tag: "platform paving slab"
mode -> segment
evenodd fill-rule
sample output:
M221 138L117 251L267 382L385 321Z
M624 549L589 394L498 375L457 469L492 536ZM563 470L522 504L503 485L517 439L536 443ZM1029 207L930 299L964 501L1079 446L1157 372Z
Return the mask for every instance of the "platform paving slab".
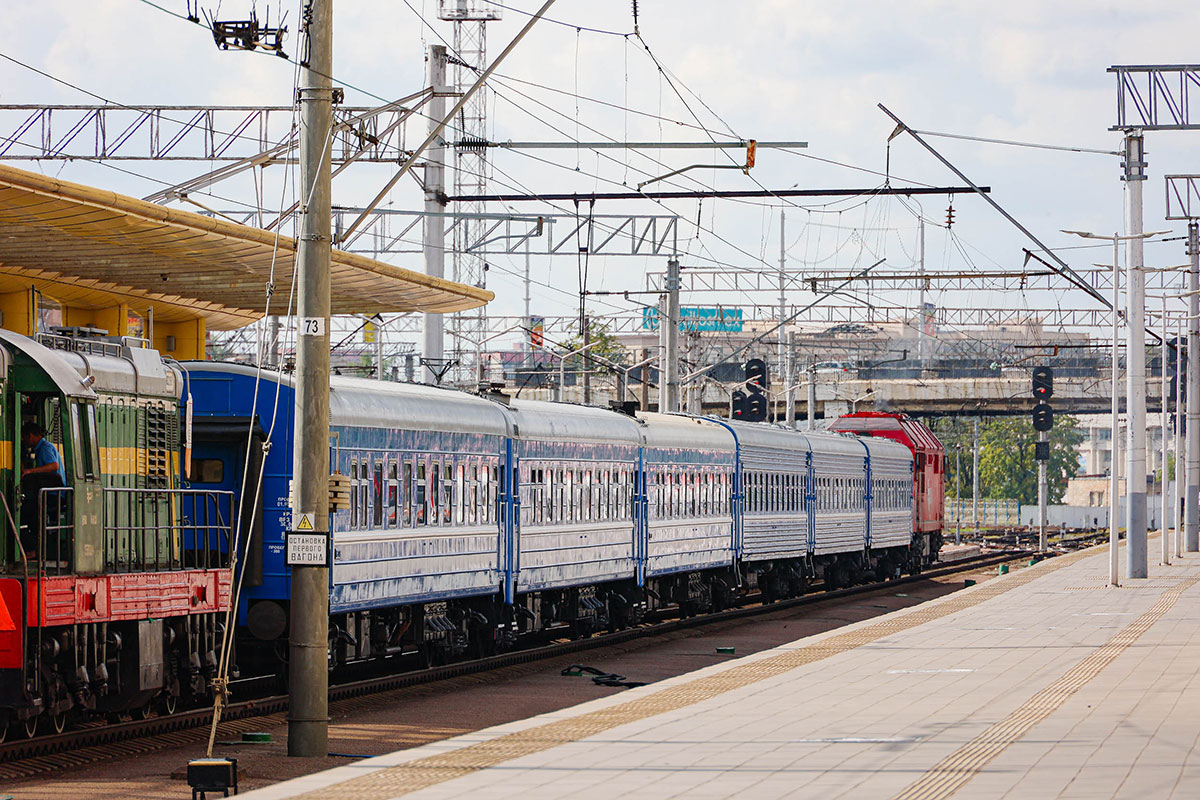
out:
M1107 548L1061 557L931 602L575 707L330 770L242 795L255 800L290 797L361 800L485 796L492 798L687 797L937 798L942 797L1200 797L1200 760L1193 756L1200 731L1200 688L1193 676L1200 661L1200 557L1193 555L1170 566L1151 566L1151 578L1107 588Z

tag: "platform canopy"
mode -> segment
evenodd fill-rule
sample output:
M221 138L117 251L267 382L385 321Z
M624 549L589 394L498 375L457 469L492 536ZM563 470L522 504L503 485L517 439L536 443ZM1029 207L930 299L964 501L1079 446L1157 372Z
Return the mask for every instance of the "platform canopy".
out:
M271 312L286 313L297 248L296 239L222 219L167 207L0 164L0 293L31 286L69 304L102 306L116 302L154 308L156 320L201 316L209 330L239 328L261 317L267 309L267 284L274 264L274 295ZM453 312L479 307L494 298L490 291L428 276L356 254L333 250L331 313Z

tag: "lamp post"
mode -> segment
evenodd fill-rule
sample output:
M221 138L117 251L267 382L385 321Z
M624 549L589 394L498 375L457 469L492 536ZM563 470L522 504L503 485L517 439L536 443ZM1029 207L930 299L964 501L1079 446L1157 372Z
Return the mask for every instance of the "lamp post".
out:
M1141 326L1141 305L1145 298L1127 291L1128 319L1139 326L1137 330L1129 329L1127 348L1127 413L1129 417L1128 431L1126 483L1127 573L1132 577L1146 577L1146 505L1145 501L1146 455L1144 422L1145 406L1144 354L1137 358L1145 339ZM1119 369L1119 242L1141 241L1167 232L1140 232L1123 236L1115 233L1109 236L1084 231L1064 230L1062 232L1088 239L1111 241L1113 245L1113 274L1112 407L1112 444L1113 456L1110 505L1110 585L1118 586L1118 519L1119 515L1118 478L1119 407L1117 378ZM1140 279L1138 268L1131 261L1126 285L1133 286L1135 277Z

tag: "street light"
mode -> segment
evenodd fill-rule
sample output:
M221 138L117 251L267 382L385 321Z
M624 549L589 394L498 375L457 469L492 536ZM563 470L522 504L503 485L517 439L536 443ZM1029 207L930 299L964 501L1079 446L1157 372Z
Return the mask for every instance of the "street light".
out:
M1087 239L1110 240L1113 244L1113 296L1112 305L1113 319L1111 428L1113 454L1110 485L1110 585L1119 586L1118 566L1119 468L1119 403L1118 399L1119 289L1120 284L1119 245L1120 241L1143 240L1169 232L1160 231L1122 236L1115 233L1109 236L1082 231L1064 230L1061 232ZM1127 548L1128 570L1134 572L1133 536L1137 535L1142 543L1141 550L1144 554L1145 530L1135 534L1133 511L1133 498L1136 493L1145 497L1145 442L1144 419L1135 419L1138 406L1134 394L1141 392L1141 409L1144 417L1144 376L1138 374L1127 365L1128 393L1127 409L1131 442L1127 455L1129 461L1126 479L1127 512L1129 519L1127 534L1131 546ZM1130 328L1127 354L1129 359L1135 361L1144 344L1144 331ZM1141 447L1141 487L1134 486L1136 452ZM1130 306L1143 301L1143 297L1127 297ZM1133 317L1132 308L1127 310L1127 316ZM1131 275L1126 284L1133 283ZM1143 426L1139 433L1138 425Z

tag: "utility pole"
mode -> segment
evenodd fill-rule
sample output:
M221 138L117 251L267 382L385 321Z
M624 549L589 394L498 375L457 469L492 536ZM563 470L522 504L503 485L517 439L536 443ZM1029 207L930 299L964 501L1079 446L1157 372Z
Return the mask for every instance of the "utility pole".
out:
M680 388L678 340L679 334L680 304L680 265L677 259L673 258L668 261L668 268L665 285L666 291L663 312L660 316L660 332L663 357L661 364L660 394L659 411L667 413L679 412Z
M961 437L959 441L955 446L955 545L961 544L961 512L962 508L961 489L961 469L960 465L961 457Z
M1118 560L1120 503L1119 498L1120 433L1118 388L1119 384L1119 296L1120 292L1119 237L1115 232L1113 236L1112 307L1111 421L1111 440L1109 547L1110 547L1109 582L1111 586L1119 586L1119 564Z
M640 383L640 409L643 411L649 411L649 387L650 383L649 376L650 365L649 361L650 357L650 348L643 348L641 352Z
M925 272L925 225L923 217L918 217L918 232L919 274L921 278L919 282L918 342L918 361L922 376L926 366L925 343L926 334L925 330L926 324L926 287L924 278Z
M583 358L581 364L583 371L582 377L583 391L583 405L591 405L592 398L591 393L591 373L588 354L586 352L591 345L590 328L590 321L588 315L585 313L581 315L581 323L582 345L584 349Z
M1188 480L1187 458L1184 449L1185 442L1183 427L1184 420L1183 416L1184 410L1183 394L1184 388L1183 372L1184 364L1184 323L1179 321L1176 330L1176 377L1175 406L1175 490L1174 508L1175 528L1174 545L1176 558L1182 558L1184 531L1184 507L1185 487Z
M1188 307L1186 419L1184 434L1186 442L1187 460L1185 499L1185 530L1184 545L1187 552L1200 552L1200 238L1197 221L1193 219L1188 223L1188 254L1190 258L1188 277Z
M976 539L978 542L980 536L979 527L979 482L978 478L979 470L979 418L973 419L973 463L972 467L973 515L973 521Z
M781 326L787 318L785 285L786 281L785 264L786 259L785 240L785 211L781 208L780 215L780 235L779 276L778 319ZM781 327L779 331L778 360L777 374L781 377L787 375L789 379L783 386L790 386L790 372L787 371L785 343L785 329Z
M380 381L386 380L384 358L384 320L381 313L377 318L375 334L376 340L376 379Z
M807 369L808 376L807 397L807 430L815 430L816 383L816 371L815 364L810 364Z
M1161 511L1160 535L1161 541L1161 563L1167 565L1171 563L1170 559L1168 514L1170 506L1168 491L1168 424L1169 414L1168 367L1170 360L1167 325L1167 299L1164 293L1162 300L1160 377L1161 385L1161 412L1160 419L1161 441L1161 472L1160 489Z
M297 344L295 433L292 505L292 526L325 536L323 565L292 566L291 587L288 741L288 756L325 757L328 749L328 630L329 608L328 559L329 507L329 347L331 226L332 43L333 0L312 0L305 31L309 66L302 70L299 94L301 132L300 153L301 184L300 229L297 254L299 335Z
M1124 134L1124 179L1126 183L1126 235L1130 237L1127 244L1127 335L1126 358L1128 440L1127 444L1126 499L1127 540L1126 553L1127 576L1131 578L1144 578L1148 576L1147 554L1146 439L1146 395L1144 295L1143 184L1145 180L1144 139L1140 129L1129 129Z
M445 224L443 215L447 207L445 187L445 145L439 136L426 151L423 183L424 187L423 250L425 273L432 277L443 278L445 273ZM446 82L447 53L444 45L431 45L427 59L427 76L433 95L429 102L429 133L437 130L446 114L446 96L452 91ZM420 375L425 383L435 385L439 383L444 355L445 321L442 314L423 313L423 353L425 368Z
M276 367L280 364L279 347L280 318L276 315L271 315L267 321L266 364L271 367Z
M786 427L795 430L795 357L794 346L795 332L791 331L787 333L786 368L785 376L786 396L786 402L785 419Z

